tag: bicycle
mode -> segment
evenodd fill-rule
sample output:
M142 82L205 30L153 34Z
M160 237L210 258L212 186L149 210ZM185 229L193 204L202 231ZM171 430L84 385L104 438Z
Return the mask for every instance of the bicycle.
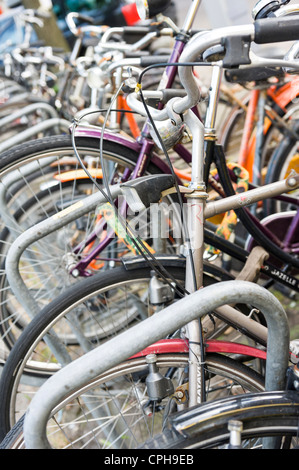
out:
M85 259L84 260L84 261L81 260L74 268L74 273L75 271L80 273L82 273L82 267L85 268L90 262L93 256L94 258L98 252L99 251L94 251L91 256ZM241 256L243 260L244 258L244 253L238 256L240 257ZM103 245L100 244L99 246L99 250L101 250ZM93 240L91 239L93 238L89 238L87 243L88 243ZM280 276L280 273L278 273L278 275L276 276L277 280ZM288 261L291 259L289 258L291 257L287 256ZM295 286L296 284L296 283L292 278L292 282L295 282ZM212 148L212 144L210 144L210 148ZM83 245L80 246L79 244L81 250L82 246ZM279 256L281 256L281 253L279 253ZM217 88L215 91L216 94L217 90ZM105 245L107 242L108 241L105 241ZM283 259L287 259L285 258L282 256ZM268 248L268 245L265 246ZM296 262L296 260L293 261Z
M96 256L98 252L94 252L91 257L86 259L84 262L82 261L76 266L74 271L78 272L78 271L83 275L84 275L86 268L90 263L91 259L92 261L92 256ZM85 129L78 131L78 135L85 135L89 131ZM144 153L144 149L142 149L140 155L140 160L142 157L141 161L145 162ZM169 171L165 165L161 164L159 164L160 168L164 171ZM126 142L122 139L117 139L117 142L123 143L131 146L130 144ZM43 143L45 146L45 151L46 149L46 145L48 149L50 145L52 145L49 141L47 144L45 140ZM107 135L108 139L116 141L115 136ZM59 143L55 142L53 142L53 148L54 146L55 145L64 145L61 140ZM58 174L55 178L58 178L64 182L63 175L60 179ZM95 131L91 132L88 134L93 136L95 135ZM100 252L102 248L100 245L99 250ZM75 253L75 256L78 256L78 253ZM142 174L143 169L142 171L140 168L141 173L139 174ZM157 157L153 157L154 160ZM26 209L20 209L23 211ZM79 249L80 251L81 249L81 245ZM32 190L32 194L33 192L35 190ZM35 147L38 148L38 145ZM137 146L133 148L137 148ZM75 174L77 174L76 171ZM9 227L9 222L8 225Z

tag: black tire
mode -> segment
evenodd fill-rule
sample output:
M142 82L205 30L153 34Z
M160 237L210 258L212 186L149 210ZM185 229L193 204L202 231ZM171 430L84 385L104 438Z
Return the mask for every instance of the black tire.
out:
M143 260L134 261L130 263L130 269L120 268L115 268L106 273L100 273L82 281L71 287L42 310L27 326L11 351L2 371L0 383L0 434L2 438L15 423L16 419L23 413L18 410L20 400L22 384L36 382L38 386L61 367L57 363L63 364L63 359L67 364L68 359L59 358L50 350L45 338L46 331L51 327L51 332L55 332L60 347L74 358L95 347L100 343L153 313L154 307L148 303L148 286L152 275L152 271ZM160 262L171 276L171 280L176 279L178 290L185 276L184 260L175 258ZM207 265L205 269L204 284L208 285L221 280L227 280L232 277L216 267ZM82 322L80 332L84 337L84 343L80 336L76 336L79 327L77 322L74 331L73 318ZM49 332L48 338L53 338Z
M265 183L268 184L287 178L290 174L291 170L299 171L299 157L297 149L298 145L298 140L293 136L287 135L273 153L269 162ZM267 199L264 204L266 216L282 211L291 210L295 208L283 202L273 199ZM292 126L293 131L298 134L299 130L299 122L295 121ZM298 191L290 192L292 196L298 195Z
M230 433L228 427L229 421L237 421L242 424L241 441L240 447L248 449L273 448L279 448L284 449L298 446L298 429L299 407L298 392L286 391L288 392L265 392L254 394L241 395L232 398L213 402L213 408L209 408L209 402L172 418L170 428L160 435L150 440L144 444L143 449L224 449L230 447ZM271 437L271 442L267 439Z
M72 140L70 135L56 135L30 141L25 144L27 145L18 145L7 151L1 154L0 163L0 169L1 173L15 169L16 166L34 159L42 158L46 152L53 150L64 150L73 149L72 144ZM137 160L137 155L135 151L129 148L125 148L120 144L104 139L103 143L105 151L110 152L116 156L120 156L121 159L129 165L131 164L135 164ZM78 148L78 150L86 148L95 150L99 153L99 139L88 137L76 137L75 141ZM152 163L149 169L150 170L155 173L155 167Z

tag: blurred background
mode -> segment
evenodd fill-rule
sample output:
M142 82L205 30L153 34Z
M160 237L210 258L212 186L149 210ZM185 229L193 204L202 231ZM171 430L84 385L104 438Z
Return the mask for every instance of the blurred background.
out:
M68 40L64 19L67 13L71 11L77 11L92 16L95 20L95 24L106 24L109 26L119 26L132 23L137 20L130 12L130 6L133 2L130 0L82 0L0 0L0 35L1 39L0 44L1 49L10 42L19 43L22 36L22 29L17 19L17 13L24 8L38 9L52 14L52 18L45 21L45 25L43 33L48 44L55 47L60 40L60 46L63 41L56 27L56 22L63 35ZM205 29L251 22L251 11L257 0L203 0L194 23L194 29ZM180 28L183 25L184 17L188 7L188 2L179 0L173 0L172 5L164 14L170 16Z
M134 24L137 20L136 16L132 11L133 0L0 0L0 51L5 49L12 41L15 45L21 42L22 34L22 26L18 22L18 12L25 8L33 9L50 13L51 17L44 20L43 39L51 46L67 46L64 40L69 41L70 35L64 20L67 13L71 11L76 11L93 17L96 24L104 24L110 26L122 26L128 24ZM194 25L195 30L221 27L236 24L252 23L251 11L258 0L202 0ZM189 1L172 0L172 5L164 14L171 17L180 28L183 24L184 18L189 5ZM296 3L296 0L291 0L291 3ZM41 35L40 30L36 34Z

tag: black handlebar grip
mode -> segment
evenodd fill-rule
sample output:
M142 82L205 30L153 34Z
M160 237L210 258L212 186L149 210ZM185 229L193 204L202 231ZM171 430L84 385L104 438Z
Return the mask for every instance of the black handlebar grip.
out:
M141 40L144 36L150 32L150 27L142 27L127 26L123 27L122 37L124 41L130 44L134 43L137 41Z
M299 15L297 16L293 16L278 18L272 18L256 20L254 24L255 30L255 36L254 41L258 44L262 44L287 41L299 40Z
M95 20L92 17L78 13L76 17L75 18L79 21L87 23L91 25L93 25L95 24Z
M140 61L141 59L140 65L143 67L147 67L153 65L159 64L166 63L169 61L170 56L154 55L150 55L152 56L147 56L141 57Z
M149 26L124 26L123 29L123 33L126 34L135 34L137 35L144 34L144 35L150 32L153 29Z

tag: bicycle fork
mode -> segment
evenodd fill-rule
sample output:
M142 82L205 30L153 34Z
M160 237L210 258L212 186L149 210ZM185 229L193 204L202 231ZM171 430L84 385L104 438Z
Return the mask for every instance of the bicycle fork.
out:
M193 191L186 195L187 205L187 223L188 231L187 236L190 240L187 239L187 244L190 248L186 253L186 290L191 293L203 287L203 270L205 207L208 196L206 189L204 175L204 141L205 129L212 135L214 134L217 107L222 74L222 68L214 65L213 69L208 110L204 124L189 110L184 116L184 121L189 128L193 137L192 142L192 166L191 181L188 188ZM189 407L205 401L204 366L204 352L202 343L201 325L200 321L195 320L187 325L187 332L189 343Z
M204 214L207 195L203 177L204 161L204 127L200 120L189 110L184 117L185 122L189 128L193 136L192 161L192 168L191 181L189 185L189 189L193 189L191 193L186 195L187 223L187 229L185 247L186 245L186 277L185 286L187 291L191 293L203 287L203 264L204 242ZM189 407L205 401L205 389L203 377L204 357L202 346L201 324L200 320L194 320L186 326L186 333L189 343Z

